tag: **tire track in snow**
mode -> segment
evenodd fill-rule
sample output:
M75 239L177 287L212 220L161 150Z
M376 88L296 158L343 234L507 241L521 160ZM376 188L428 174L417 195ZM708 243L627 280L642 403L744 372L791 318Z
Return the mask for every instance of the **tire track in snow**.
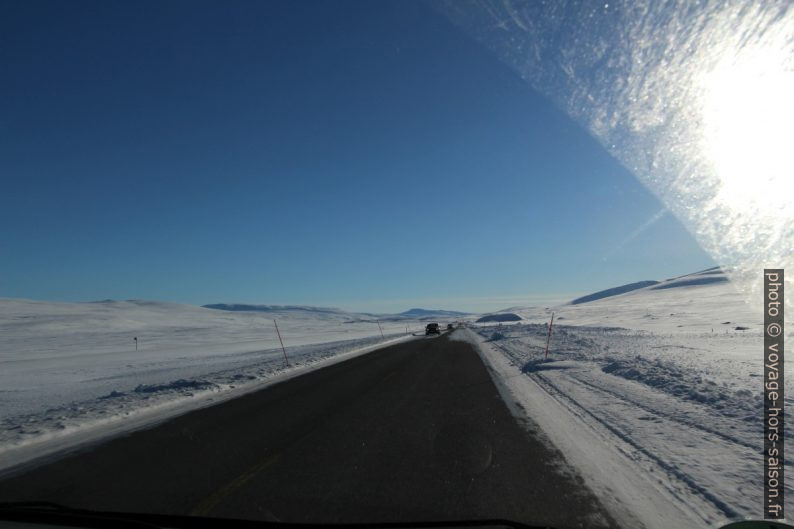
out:
M541 387L551 396L572 411L575 407L580 417L583 415L590 418L636 450L658 467L664 471L669 479L674 479L678 481L693 493L699 496L729 518L734 518L738 516L738 512L724 501L712 493L704 486L699 483L696 478L685 472L675 465L666 461L654 453L633 437L611 421L601 417L586 407L581 405L547 377L536 372L534 377ZM678 497L677 492L674 487L668 486L669 491ZM636 454L626 454L633 459L636 459Z
M695 421L683 419L657 409L653 409L635 400L633 400L615 391L597 385L593 383L578 377L574 377L578 382L587 386L596 391L600 391L622 401L628 405L641 409L647 413L675 422L688 427L698 429L708 434L717 436L727 441L752 450L758 450L759 446L754 445L743 440L704 425Z

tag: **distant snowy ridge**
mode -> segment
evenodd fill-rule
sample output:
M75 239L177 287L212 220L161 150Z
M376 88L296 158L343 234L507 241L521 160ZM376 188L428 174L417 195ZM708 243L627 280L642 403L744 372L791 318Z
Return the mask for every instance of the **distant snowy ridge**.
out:
M291 313L295 314L304 313L308 314L341 316L351 321L372 321L377 320L388 321L411 320L444 319L457 319L472 315L464 312L435 309L412 308L397 314L373 313L359 313L346 311L338 308L292 305L270 305L227 303L218 303L214 304L203 305L204 308L236 312Z
M704 285L709 284L727 282L728 278L720 267L714 267L702 271L670 279L660 283L652 288L656 290L660 289L673 288L688 286Z
M580 304L621 294L634 290L650 286L659 284L659 281L651 280L645 280L603 290L584 296L575 299L571 301L572 305Z
M230 303L218 303L214 304L201 305L204 308L227 311L262 312L298 312L341 315L349 315L350 313L338 308L294 305L270 305L252 304Z
M409 318L413 318L442 317L453 318L467 316L471 313L433 309L413 308L399 314L398 316Z
M511 322L520 321L523 319L518 315L511 312L500 312L485 315L476 320L476 323L497 322Z
M728 279L721 267L716 266L701 271L661 281L651 280L640 281L606 289L584 296L572 300L570 304L575 305L585 303L623 294L646 288L655 290L690 286L703 285L713 283L727 282Z

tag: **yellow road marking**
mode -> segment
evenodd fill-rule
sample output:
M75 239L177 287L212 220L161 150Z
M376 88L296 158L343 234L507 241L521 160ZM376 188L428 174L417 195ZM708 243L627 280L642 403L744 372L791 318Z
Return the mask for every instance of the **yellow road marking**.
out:
M276 453L250 468L245 472L208 496L197 505L189 514L193 516L205 516L223 500L244 485L260 472L272 464L279 459L280 454Z

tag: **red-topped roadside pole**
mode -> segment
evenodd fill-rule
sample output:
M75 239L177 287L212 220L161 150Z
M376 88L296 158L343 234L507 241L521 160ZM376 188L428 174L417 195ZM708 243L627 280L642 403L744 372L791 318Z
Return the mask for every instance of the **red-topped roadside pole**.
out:
M544 361L547 359L549 350L550 338L552 333L552 329L554 317L554 311L552 314L551 320L548 331L546 348L545 350Z

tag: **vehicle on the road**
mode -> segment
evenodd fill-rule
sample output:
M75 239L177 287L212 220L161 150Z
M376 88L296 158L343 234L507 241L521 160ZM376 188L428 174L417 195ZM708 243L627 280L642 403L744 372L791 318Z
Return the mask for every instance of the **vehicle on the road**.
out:
M441 333L439 324L437 323L428 323L425 330L426 335L436 334L440 334Z
M449 330L453 330L454 329L454 325L451 323L450 322L447 326L448 331Z

